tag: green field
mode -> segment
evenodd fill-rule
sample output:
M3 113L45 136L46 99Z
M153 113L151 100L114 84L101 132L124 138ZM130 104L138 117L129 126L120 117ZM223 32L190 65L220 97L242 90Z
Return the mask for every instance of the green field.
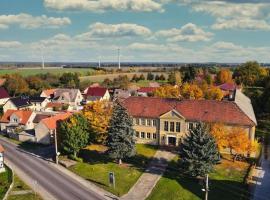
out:
M147 165L156 152L156 147L147 145L136 144L137 155L130 159L125 161L121 166L114 162L105 154L100 153L89 148L82 150L79 157L83 158L84 162L79 162L74 166L71 167L70 170L89 181L90 181L107 190L115 194L116 195L121 196L129 191L130 188L134 185L145 169ZM115 189L112 187L110 187L108 177L109 172L115 172L116 185Z
M28 69L0 69L0 75L12 74L17 73L23 76L27 76L39 74L45 74L47 73L58 74L60 75L67 72L77 72L81 74L82 76L86 76L91 74L94 70L92 69L80 68L82 69L76 68L69 68L71 69L63 68L48 68L44 69L36 68L31 69L27 68Z
M6 168L6 171L2 173L0 173L0 199L4 199L2 198L4 197L6 193L9 188L10 185L12 181L12 173L10 169L8 168Z
M221 163L216 166L214 172L210 174L209 181L209 200L245 200L249 199L249 195L247 186L243 182L248 170L249 164L245 162L241 162L237 161L233 162L228 158L224 158ZM164 199L169 200L197 200L204 199L203 184L198 181L198 180L186 177L179 172L177 158L171 162L167 170L163 176L157 184L150 195L146 200L160 200Z

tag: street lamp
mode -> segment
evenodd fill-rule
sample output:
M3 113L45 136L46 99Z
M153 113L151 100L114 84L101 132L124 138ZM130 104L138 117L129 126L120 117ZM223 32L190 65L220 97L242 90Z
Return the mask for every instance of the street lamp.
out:
M55 151L55 162L58 166L58 161L59 159L58 158L60 154L60 152L58 152L57 136L56 128L54 131L50 131L54 133L55 134L51 134L51 137L54 137Z

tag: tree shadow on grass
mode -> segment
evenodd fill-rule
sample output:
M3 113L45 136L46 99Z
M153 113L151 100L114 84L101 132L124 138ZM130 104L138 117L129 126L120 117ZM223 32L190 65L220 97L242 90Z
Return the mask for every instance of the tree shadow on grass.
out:
M246 200L250 199L250 194L248 190L248 185L244 184L244 183L231 180L215 180L210 177L209 180L209 200ZM189 177L184 175L180 172L179 167L177 161L172 161L163 176L164 177L173 180L177 181L184 189L190 192L195 196L201 199L205 199L204 198L205 193L201 190L204 189L205 184L203 180L201 180L194 178Z

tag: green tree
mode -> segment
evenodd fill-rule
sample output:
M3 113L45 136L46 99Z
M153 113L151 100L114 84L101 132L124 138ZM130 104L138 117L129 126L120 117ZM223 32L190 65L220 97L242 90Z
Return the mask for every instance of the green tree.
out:
M79 74L77 73L73 73L69 72L67 73L63 73L61 77L60 78L60 82L64 87L73 88L79 88L80 83Z
M18 74L11 74L13 75L8 75L3 78L6 78L6 83L5 81L4 87L8 90L10 95L12 96L21 95L29 92L29 88L28 84L22 76Z
M139 80L145 80L145 78L143 74L141 74L139 78Z
M58 129L60 148L64 151L68 153L73 155L75 159L76 158L78 153L82 148L86 147L89 142L91 138L89 134L89 124L87 120L83 115L79 114L75 114L69 118L59 123Z
M190 130L190 132L184 140L180 152L180 166L182 171L190 176L195 177L205 177L205 175L209 173L213 170L213 166L217 164L219 160L219 155L217 146L215 140L206 126L200 122L197 126Z
M147 74L147 80L154 80L154 74L150 72Z
M135 140L132 119L129 115L126 109L117 102L116 102L113 108L112 118L111 119L109 124L108 133L108 139L107 143L109 156L114 159L118 159L120 164L122 163L122 159L134 156L136 152L135 149Z

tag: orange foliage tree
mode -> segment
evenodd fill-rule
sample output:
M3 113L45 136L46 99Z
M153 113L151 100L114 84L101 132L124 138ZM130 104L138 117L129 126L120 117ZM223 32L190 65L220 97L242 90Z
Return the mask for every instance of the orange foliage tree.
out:
M198 85L193 83L189 84L190 83L184 83L181 88L181 96L186 99L201 99L204 95L202 90Z
M212 125L210 130L211 132L211 133L215 139L219 150L220 151L227 147L228 147L229 144L228 139L229 141L228 134L228 130L223 124L219 123L216 123Z
M212 86L205 92L204 97L205 95L205 99L220 100L218 101L222 100L223 96L223 93L220 88Z
M165 85L163 86L162 86L158 88L154 91L154 95L155 97L168 98L179 98L180 94L179 89L180 88L169 85Z
M82 112L88 121L91 127L91 131L93 131L94 139L95 143L105 144L107 137L107 130L109 122L111 118L112 112L112 106L106 101L94 101L96 102L92 102L85 106Z
M232 78L232 74L229 69L221 69L217 74L216 78L216 82L219 84L227 83L231 83L233 82Z
M235 127L230 130L228 137L228 146L230 149L231 154L233 155L233 150L234 152L234 161L239 155L243 155L246 153L251 153L255 151L253 142L249 139L247 134L243 128Z

